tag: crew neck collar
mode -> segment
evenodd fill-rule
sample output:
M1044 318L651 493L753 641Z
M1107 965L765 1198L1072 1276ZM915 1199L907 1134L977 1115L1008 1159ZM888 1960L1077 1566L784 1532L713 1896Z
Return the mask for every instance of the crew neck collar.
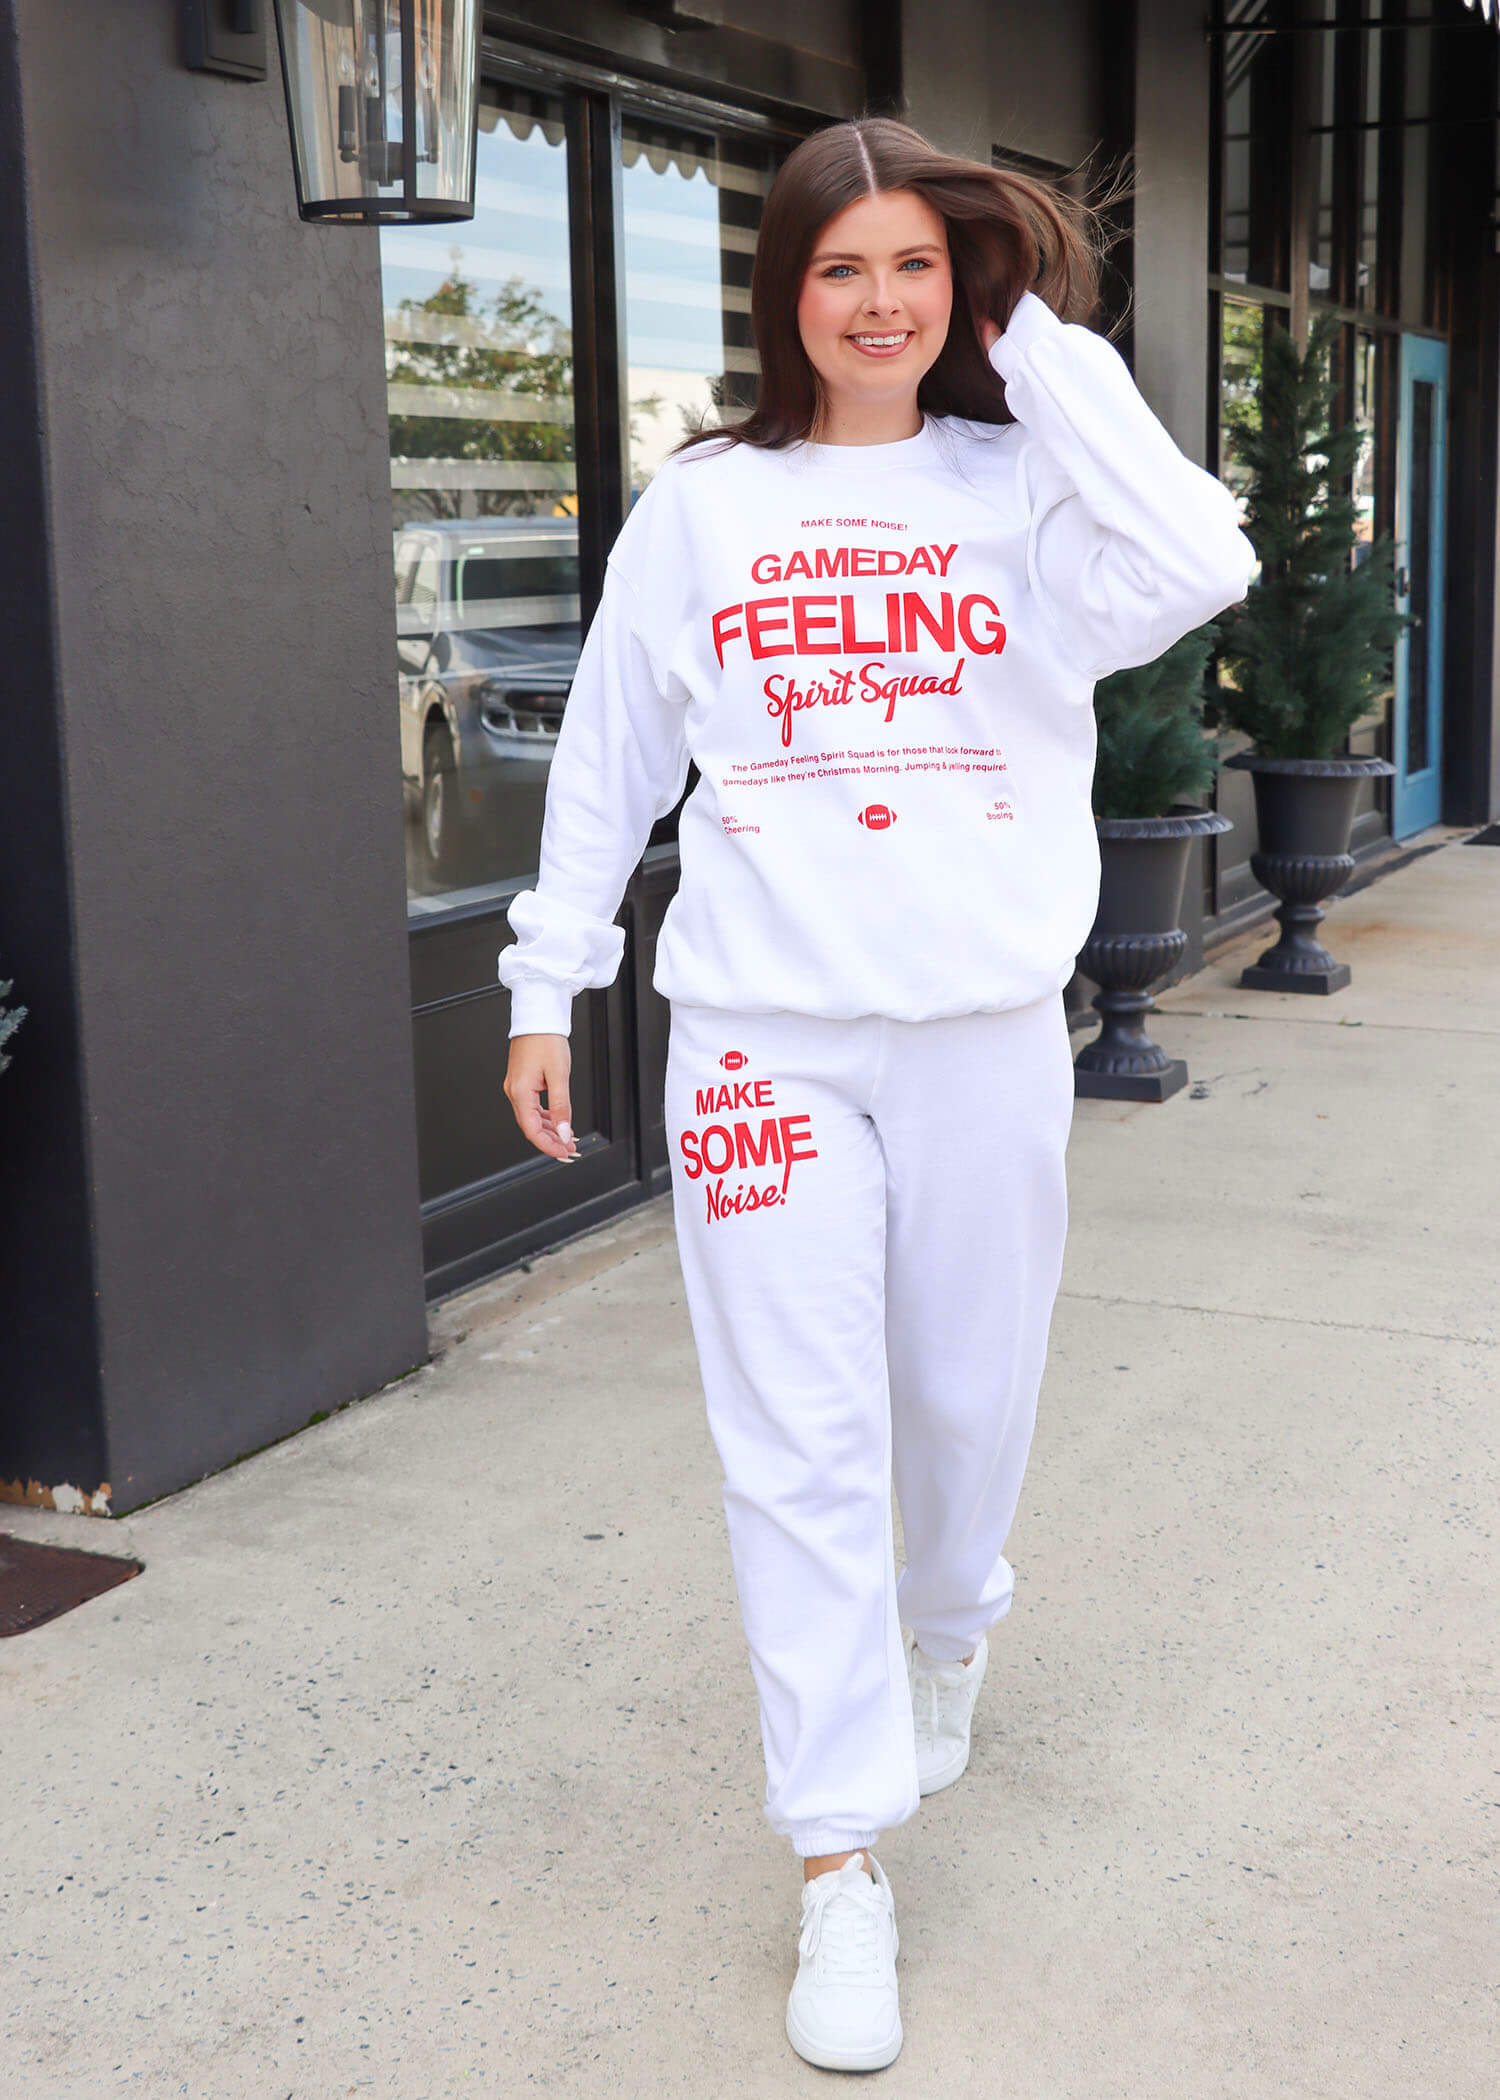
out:
M810 440L802 441L791 449L819 471L850 473L872 470L884 470L923 458L932 450L933 418L924 413L921 430L909 438L866 445L817 443Z

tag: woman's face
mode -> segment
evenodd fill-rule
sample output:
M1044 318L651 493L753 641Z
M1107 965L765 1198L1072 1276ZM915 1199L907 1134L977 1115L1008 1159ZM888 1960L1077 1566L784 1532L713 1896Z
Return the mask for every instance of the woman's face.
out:
M947 336L952 303L952 279L945 226L940 216L915 192L900 189L863 198L832 217L820 230L801 286L797 314L802 344L825 389L829 411L841 422L868 413L885 417L904 403L914 419L917 384L939 356Z

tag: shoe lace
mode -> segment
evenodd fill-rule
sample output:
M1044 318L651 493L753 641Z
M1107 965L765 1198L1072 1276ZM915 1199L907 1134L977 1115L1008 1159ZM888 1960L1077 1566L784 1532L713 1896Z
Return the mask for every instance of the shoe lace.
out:
M862 1867L830 1879L827 1887L816 1887L799 1935L799 1952L808 1959L820 1954L824 1978L833 1981L871 1981L878 1972L881 1928L885 1908L882 1892Z
M945 1716L961 1722L966 1701L963 1675L955 1676L948 1674L960 1666L939 1664L925 1659L919 1649L914 1655L912 1678L913 1703L918 1727L934 1738L940 1731L940 1722Z

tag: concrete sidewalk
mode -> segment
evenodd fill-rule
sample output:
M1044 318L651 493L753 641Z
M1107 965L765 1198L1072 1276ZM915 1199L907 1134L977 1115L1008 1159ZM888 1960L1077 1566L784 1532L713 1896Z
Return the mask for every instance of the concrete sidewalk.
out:
M1071 1153L1072 1231L1028 1488L1013 1541L1018 1603L994 1640L969 1773L881 1843L898 1904L906 2045L882 2093L1039 2100L1490 2100L1496 2089L1496 1513L1500 1242L1500 851L1449 843L1332 908L1327 935L1355 982L1329 1001L1240 992L1234 979L1262 932L1167 997L1160 1038L1189 1059L1195 1086L1162 1108L1079 1103ZM798 1867L762 1820L759 1733L666 1205L660 1204L439 1311L439 1358L421 1373L223 1474L114 1524L5 1509L5 1529L144 1558L144 1575L0 1649L5 2092L29 2100L139 2093L153 2100L444 2100L470 2094L785 2096L831 2089L789 2050L781 2024L795 1957Z

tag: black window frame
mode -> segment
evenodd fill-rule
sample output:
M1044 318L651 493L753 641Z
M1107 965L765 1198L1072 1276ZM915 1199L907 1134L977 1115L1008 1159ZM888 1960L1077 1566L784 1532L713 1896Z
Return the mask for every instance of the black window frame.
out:
M546 55L494 35L481 42L481 69L485 80L556 94L567 103L569 222L573 308L575 439L579 522L580 596L585 630L599 603L607 555L628 510L628 347L626 339L623 266L622 127L626 115L657 119L694 130L758 135L791 149L821 121L808 113L778 112L748 101L741 104L580 60Z
M661 1107L667 1008L651 987L656 935L679 874L674 811L657 825L621 899L626 953L615 983L578 1003L573 1028L574 1109L583 1154L568 1167L520 1149L494 1166L494 1120L509 1114L498 1100L507 996L494 977L494 954L509 940L508 909L534 872L449 903L440 893L408 910L424 1254L429 1296L440 1297L609 1217L668 1186L667 1136ZM710 133L770 138L783 153L828 119L816 112L734 101L488 36L481 41L481 73L487 84L560 99L566 136L580 613L584 632L598 607L607 555L629 507L628 426L621 132L627 114ZM469 1150L466 1132L484 1134Z

